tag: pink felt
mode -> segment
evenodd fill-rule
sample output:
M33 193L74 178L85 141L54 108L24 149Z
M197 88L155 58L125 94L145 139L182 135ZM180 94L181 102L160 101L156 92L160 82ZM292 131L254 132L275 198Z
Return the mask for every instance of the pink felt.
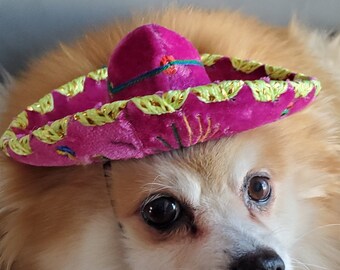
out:
M183 37L172 31L158 25L150 24L139 27L122 39L113 53L108 66L109 80L115 87L137 76L154 69L160 66L162 57L167 56L171 56L176 60L196 60L200 61L200 56L198 52L190 42ZM148 95L156 93L166 92L172 89L184 89L190 87L207 84L210 80L203 66L176 66L177 72L174 74L168 74L164 72L156 76L143 80L137 84L112 95L112 101L129 99L133 97Z
M24 129L12 128L18 138L29 134L32 153L28 155L18 155L7 146L8 154L17 161L38 166L64 166L84 164L100 161L104 158L119 160L137 158L185 147L189 147L202 142L226 137L279 120L301 110L315 99L315 89L305 97L295 97L295 91L290 81L292 77L287 77L288 89L273 102L260 102L256 100L249 86L245 83L235 98L226 101L205 103L191 92L181 108L174 112L159 115L145 114L130 100L114 122L102 125L86 126L77 121L73 114L93 108L99 108L103 105L115 101L153 94L161 94L168 91L187 88L225 80L269 80L263 66L248 74L235 70L228 57L224 57L211 66L178 65L175 73L165 72L145 79L114 94L110 94L107 83L111 83L115 86L125 83L138 76L161 66L161 57L170 56L177 60L201 60L198 52L189 41L172 31L157 25L145 25L128 34L119 44L110 58L108 69L108 79L97 81L91 78L86 78L83 92L73 97L64 96L56 91L52 92L54 107L53 111L43 114L32 111L26 111L28 116L28 126ZM44 143L31 134L36 129L69 115L66 133L58 142L50 144ZM72 155L60 154L57 150L63 147L72 150ZM289 114L282 114L289 107Z

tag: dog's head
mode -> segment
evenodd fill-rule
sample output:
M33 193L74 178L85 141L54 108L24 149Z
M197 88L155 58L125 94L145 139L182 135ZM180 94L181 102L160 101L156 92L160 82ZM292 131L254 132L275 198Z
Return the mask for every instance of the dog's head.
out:
M114 206L120 225L127 252L126 256L133 269L214 269L245 270L252 269L275 270L291 269L301 244L302 235L319 223L311 218L315 212L306 198L308 194L322 192L325 187L316 184L329 176L329 171L336 161L328 149L327 129L321 127L322 120L308 116L307 112L276 123L243 133L231 138L199 145L191 148L138 161L112 162Z

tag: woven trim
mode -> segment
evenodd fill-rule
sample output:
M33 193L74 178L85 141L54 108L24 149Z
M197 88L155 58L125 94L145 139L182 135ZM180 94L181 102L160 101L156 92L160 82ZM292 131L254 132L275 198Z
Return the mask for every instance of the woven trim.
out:
M116 120L120 113L129 103L133 103L135 106L146 114L155 115L159 115L174 112L182 107L190 93L194 94L199 100L205 103L221 102L234 98L245 85L249 86L255 99L260 102L268 102L277 100L288 88L289 84L295 89L295 98L302 97L306 97L314 88L316 95L320 92L321 88L320 82L309 77L303 74L293 73L286 69L268 65L264 65L255 61L247 61L236 58L230 58L231 63L235 69L248 74L263 66L267 75L272 79L268 82L263 80L245 81L241 80L223 81L202 86L194 87L183 90L171 90L161 95L151 95L140 97L136 97L129 100L112 102L104 105L98 109L90 109L73 115L73 119L86 126L99 126L111 123ZM27 112L23 111L15 118L0 139L0 147L8 156L7 146L15 153L19 155L28 155L32 153L30 145L30 139L32 135L44 143L53 144L59 141L66 136L68 123L72 116L67 116L30 132L33 133L19 138L11 128L26 129L28 125ZM87 76L82 76L77 78L55 90L57 92L66 96L75 96L83 91L86 78L90 78L97 81L103 80L107 80L108 75L106 67L89 73ZM43 114L53 111L54 108L53 97L51 93L45 96L38 101L27 108L28 111L33 111ZM202 62L205 66L211 66L225 56L205 54L201 56ZM284 80L293 75L294 81L285 81Z

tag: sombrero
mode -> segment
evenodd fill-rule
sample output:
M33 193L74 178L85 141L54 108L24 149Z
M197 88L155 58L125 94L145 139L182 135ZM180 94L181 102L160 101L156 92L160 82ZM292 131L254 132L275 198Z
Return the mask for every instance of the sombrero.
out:
M10 157L20 162L38 166L62 166L88 164L108 159L113 160L135 159L181 148L192 146L196 144L229 136L285 118L303 109L314 100L321 87L319 81L312 77L292 72L287 69L264 64L254 61L209 54L200 55L191 43L179 34L158 25L151 24L139 27L123 38L114 51L107 66L73 80L54 90L27 108L15 118L0 139L0 147Z

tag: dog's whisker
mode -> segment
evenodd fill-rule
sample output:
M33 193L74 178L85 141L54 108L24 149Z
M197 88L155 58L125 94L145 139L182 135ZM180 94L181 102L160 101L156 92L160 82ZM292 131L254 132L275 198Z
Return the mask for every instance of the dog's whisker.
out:
M297 238L295 240L292 244L295 244L305 237L314 232L318 230L325 229L333 227L340 226L340 224L336 224L336 223L334 224L328 224L320 226L317 227L303 234Z
M271 231L271 234L274 236L278 235L285 231L287 231L287 229L285 227L281 226Z
M303 262L299 260L292 258L293 262L295 262L299 264L303 264L305 266L309 268L308 266L315 267L321 269L328 270L328 268L326 268L326 267L314 264Z
M298 266L300 268L301 268L300 266L304 267L303 268L303 269L310 270L310 268L304 263L296 259L291 259L293 260L292 264Z

